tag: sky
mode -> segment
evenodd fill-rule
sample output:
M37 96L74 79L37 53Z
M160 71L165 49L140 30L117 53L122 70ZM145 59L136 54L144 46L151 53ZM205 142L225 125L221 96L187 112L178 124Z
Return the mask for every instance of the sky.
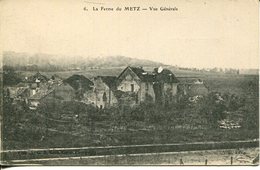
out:
M89 57L111 56L118 55L161 62L165 64L176 65L186 67L209 68L215 67L236 68L258 68L259 64L259 57L258 40L259 36L258 25L258 0L149 0L138 1L136 0L113 0L109 1L99 0L0 0L0 38L1 42L0 51L9 51L35 53L42 53ZM112 8L130 6L140 6L141 8L158 7L176 7L179 11L96 11L92 11L93 7L101 8L101 6ZM86 7L88 11L82 9Z

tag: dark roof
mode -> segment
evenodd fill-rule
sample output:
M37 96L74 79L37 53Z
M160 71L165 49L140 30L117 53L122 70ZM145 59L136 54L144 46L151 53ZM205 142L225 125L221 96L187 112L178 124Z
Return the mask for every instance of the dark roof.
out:
M172 72L173 71L171 71L168 69L162 69L161 73L160 71L159 73L158 70L160 68L155 68L153 73L156 75L156 80L160 82L173 83L178 83L179 81Z
M142 69L144 68L138 67L128 67L139 77L141 77L143 72L144 73L146 72Z
M158 72L158 68L155 68L153 72L152 73L148 72L147 72L140 67L132 67L128 66L119 76L119 77L128 69L132 70L141 80L141 81L146 82L159 82L174 83L178 83L179 81L171 71L167 69L163 69L159 74Z
M155 74L149 73L144 70L142 69L144 68L138 67L128 67L142 80L140 81L148 82L152 82L156 81L156 79Z
M76 90L78 90L80 87L84 89L85 90L89 90L93 88L91 87L95 84L94 83L84 76L82 75L73 75L65 80L64 81L64 82L69 84L71 86Z
M148 73L144 75L143 74L141 80L145 82L155 82L156 80L156 75L154 74L150 74Z
M112 89L116 89L117 81L117 77L113 76L97 76L100 77L105 84L111 89L114 90Z
M48 78L40 73L38 72L32 76L31 75L28 79L29 82L34 82L37 80L35 79L39 79L41 82L45 82L48 81Z
M118 78L121 77L124 72L129 69L135 73L140 79L141 77L139 76L143 75L141 74L145 72L142 68L138 67L131 67L129 66L125 68L118 77Z

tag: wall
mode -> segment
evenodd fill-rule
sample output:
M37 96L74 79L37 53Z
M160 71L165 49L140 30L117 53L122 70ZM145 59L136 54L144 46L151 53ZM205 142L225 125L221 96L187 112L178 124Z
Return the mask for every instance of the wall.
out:
M62 85L55 87L55 89L49 94L44 98L49 99L53 98L67 101L71 101L75 99L75 91L70 85L66 84L62 84Z
M135 85L134 86L134 92L136 93L138 92L140 88L139 84L140 80L138 76L133 72L129 69L127 70L121 75L119 79L120 81L119 85L117 86L117 90L120 90L126 92L131 92L131 84Z
M117 89L125 92L131 92L131 84L135 85L134 86L134 92L137 93L139 91L140 87L136 80L132 79L125 79L118 85Z
M94 80L93 79L94 85L94 89L86 92L84 95L84 102L91 104L93 104L98 107L100 108L111 107L109 106L114 106L117 104L117 100L113 93L113 91L100 79L102 78L98 78ZM105 101L103 100L104 92L106 95L107 100Z
M177 89L178 83L164 83L164 92L167 92L167 90L170 91L173 96L177 95L177 91L178 93Z
M139 97L138 103L143 102L147 100L146 94L148 94L151 98L152 96L152 102L155 102L155 95L153 87L153 83L149 82L145 83L147 82L141 82L140 89L140 91L138 93L138 99Z

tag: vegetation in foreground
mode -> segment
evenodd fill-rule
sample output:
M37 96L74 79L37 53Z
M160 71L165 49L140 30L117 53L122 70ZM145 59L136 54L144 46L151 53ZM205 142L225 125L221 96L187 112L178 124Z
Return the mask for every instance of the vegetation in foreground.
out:
M230 78L217 77L213 78L208 78L208 83L211 93L207 96L192 102L185 98L173 105L160 106L148 102L134 108L123 107L104 110L99 110L91 106L76 101L70 102L66 102L59 100L50 101L42 104L38 110L34 111L28 109L23 103L13 104L8 98L4 98L3 102L3 139L4 149L46 148L59 147L101 146L112 145L148 144L159 143L170 143L206 141L214 141L243 140L259 138L258 123L259 118L258 87L258 79L254 77L242 77ZM220 128L219 122L227 120L238 123L240 128ZM19 76L10 79L5 77L11 74L4 75L4 80L9 80L11 84L19 80ZM221 91L224 89L233 89L234 91Z
M236 96L224 95L220 98L226 98L223 101L219 99L218 93L211 93L206 97L201 99L196 102L191 102L185 98L175 105L170 105L163 107L150 103L146 103L134 108L123 107L100 110L80 102L63 102L59 100L50 101L41 105L38 110L32 111L27 109L21 105L13 105L6 100L4 106L4 126L3 130L4 144L5 149L45 148L60 147L104 146L115 145L149 144L158 143L170 143L208 141L228 141L254 139L258 138L258 102L249 102L253 99L242 99ZM219 121L228 119L239 123L240 128L227 128L221 129L219 125Z

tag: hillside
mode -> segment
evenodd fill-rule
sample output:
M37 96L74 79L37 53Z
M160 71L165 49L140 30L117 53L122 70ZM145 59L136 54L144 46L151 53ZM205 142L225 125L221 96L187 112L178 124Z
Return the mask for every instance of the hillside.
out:
M26 68L33 69L37 68L41 69L45 68L46 69L55 69L53 68L66 70L75 69L85 69L90 67L94 68L107 67L122 67L130 65L135 66L155 67L165 65L161 63L155 62L149 60L145 60L121 56L94 57L74 56L55 55L47 54L36 54L9 52L4 52L3 57L3 65L11 66L21 68Z

